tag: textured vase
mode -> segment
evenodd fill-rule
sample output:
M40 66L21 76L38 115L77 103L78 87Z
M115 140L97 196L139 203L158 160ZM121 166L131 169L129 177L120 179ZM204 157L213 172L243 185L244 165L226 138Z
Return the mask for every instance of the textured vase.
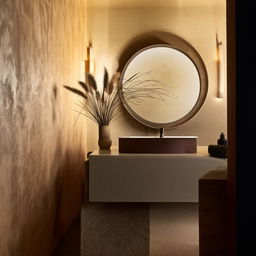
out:
M106 150L110 149L112 142L110 136L110 126L108 125L99 125L99 134L98 145L100 149L102 149Z

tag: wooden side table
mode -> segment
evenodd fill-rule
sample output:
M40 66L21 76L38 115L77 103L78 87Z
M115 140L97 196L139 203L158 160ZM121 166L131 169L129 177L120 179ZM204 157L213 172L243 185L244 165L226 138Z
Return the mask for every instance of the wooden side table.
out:
M224 170L214 170L209 172L199 179L199 248L200 256L227 256L227 170L223 169Z

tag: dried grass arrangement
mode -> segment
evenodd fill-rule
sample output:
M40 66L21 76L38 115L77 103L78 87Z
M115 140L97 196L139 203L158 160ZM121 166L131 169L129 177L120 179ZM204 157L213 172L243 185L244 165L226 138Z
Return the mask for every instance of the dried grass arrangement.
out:
M130 102L134 104L139 104L143 102L143 98L152 98L162 100L164 101L164 98L167 94L165 90L160 86L161 82L154 80L143 80L142 78L144 74L135 74L121 84L120 81L120 73L115 73L109 80L109 74L106 68L104 69L103 86L103 90L99 91L96 81L93 75L87 73L86 82L80 81L78 82L82 89L82 91L66 85L64 87L68 90L80 96L83 99L77 105L81 108L77 112L89 118L100 125L109 125L118 118L118 115L121 109L121 95L125 98L126 102Z

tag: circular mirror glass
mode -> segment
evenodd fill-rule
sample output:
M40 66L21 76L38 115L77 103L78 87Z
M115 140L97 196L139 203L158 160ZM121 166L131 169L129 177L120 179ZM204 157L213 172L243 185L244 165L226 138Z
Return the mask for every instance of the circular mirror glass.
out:
M175 46L162 44L160 45L152 45L141 50L132 56L126 65L121 75L121 82L124 84L121 96L123 104L130 114L137 120L145 125L155 128L165 128L177 126L185 122L194 116L198 111L204 102L207 92L207 73L203 61L194 49L189 47ZM131 99L132 89L128 94L124 92L126 84L134 89L135 98ZM128 80L134 77L132 81Z

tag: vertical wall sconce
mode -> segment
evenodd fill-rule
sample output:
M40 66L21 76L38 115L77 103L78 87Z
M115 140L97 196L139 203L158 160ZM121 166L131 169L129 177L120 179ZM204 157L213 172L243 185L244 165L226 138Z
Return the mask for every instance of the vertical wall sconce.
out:
M223 56L222 43L218 38L218 34L216 34L216 57L217 75L217 98L223 98L223 64Z
M94 52L93 51L92 43L90 42L88 47L87 48L87 53L86 68L86 72L92 74L94 74L95 70Z

